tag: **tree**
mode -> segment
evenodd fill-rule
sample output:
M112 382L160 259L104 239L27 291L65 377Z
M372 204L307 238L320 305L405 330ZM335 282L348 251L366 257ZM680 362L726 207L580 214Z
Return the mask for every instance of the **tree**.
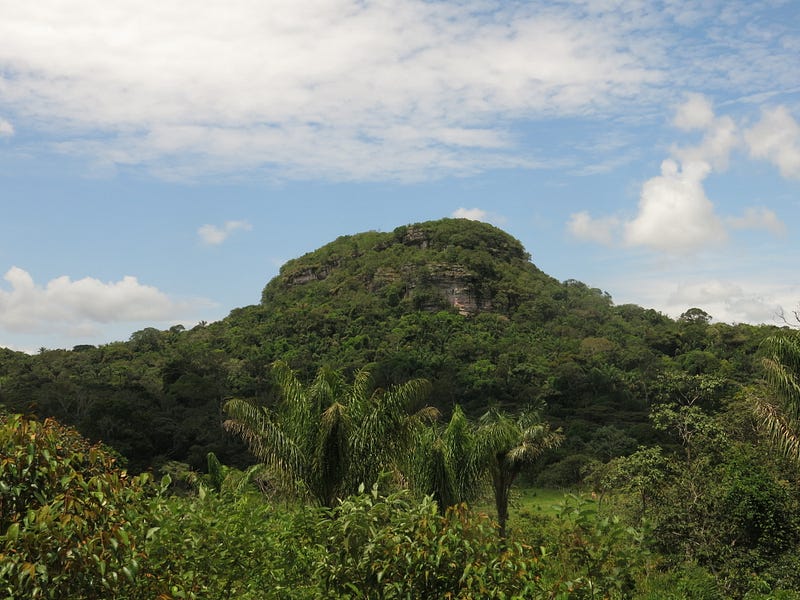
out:
M800 465L800 342L796 334L772 336L764 340L762 346L766 351L766 355L761 362L766 372L767 386L766 398L755 394L753 398L754 412L760 420L762 427L781 453L795 463Z
M505 540L510 489L522 470L533 463L547 450L558 447L564 439L560 430L552 431L549 425L541 421L538 411L527 410L514 417L492 409L480 418L476 439L477 452L488 469L498 517L498 531L501 538Z
M686 323L694 323L707 325L713 317L700 308L693 307L681 314L679 318L679 322Z
M433 425L420 431L416 446L416 450L411 456L411 463L409 467L409 476L412 486L423 493L432 497L443 514L448 507L473 500L480 491L482 478L486 468L481 462L477 452L475 427L468 419L459 405L454 408L449 424L443 428Z
M159 591L140 588L154 582L152 573L139 567L145 557L144 546L152 531L145 534L147 501L154 490L147 475L132 477L117 466L115 457L102 446L91 444L76 432L51 419L40 422L17 415L0 414L0 574L0 595L4 598L70 598L92 600L107 598L158 597Z
M281 400L274 410L238 399L227 402L224 408L231 418L225 422L226 429L241 436L253 454L273 470L275 475L296 484L320 505L332 507L337 499L356 492L360 483L372 486L382 471L391 469L405 452L415 429L425 421L436 417L439 412L427 406L418 410L430 387L425 380L414 380L386 389L371 389L369 372L361 370L356 373L352 383L348 383L340 372L324 367L320 369L311 384L304 386L286 363L276 362L273 366L273 373L281 393Z

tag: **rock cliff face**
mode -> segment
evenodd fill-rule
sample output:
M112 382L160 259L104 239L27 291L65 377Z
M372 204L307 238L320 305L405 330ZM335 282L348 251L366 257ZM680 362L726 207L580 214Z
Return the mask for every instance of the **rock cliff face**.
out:
M428 248L430 241L425 231L421 228L412 225L407 227L402 238L403 243L410 245L416 245L423 249Z
M324 265L320 267L313 267L294 273L288 277L288 283L291 285L300 285L315 281L320 281L326 279L335 268L338 266L338 262L330 265Z
M461 315L473 315L483 310L491 310L491 303L481 300L476 292L477 282L477 275L461 265L455 264L437 263L429 265L429 272L425 284L431 288L449 305L457 309Z
M427 265L424 273L417 277L409 267L400 272L382 269L366 284L372 292L378 292L388 284L401 283L405 286L404 298L412 300L416 292L424 290L428 292L435 291L440 300L453 307L462 315L473 315L483 310L491 310L491 302L481 300L475 290L477 275L459 264L436 263ZM291 286L299 286L324 280L330 276L339 265L325 265L318 268L305 269L287 276L287 283ZM440 303L431 298L418 307L427 310L437 310L441 308Z

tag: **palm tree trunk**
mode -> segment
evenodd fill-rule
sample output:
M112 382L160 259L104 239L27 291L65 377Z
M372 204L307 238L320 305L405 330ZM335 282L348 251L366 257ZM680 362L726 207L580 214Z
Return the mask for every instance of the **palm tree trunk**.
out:
M498 520L498 534L502 542L505 543L507 536L507 530L508 512L510 489L515 478L515 474L500 469L493 474L493 483L495 504Z

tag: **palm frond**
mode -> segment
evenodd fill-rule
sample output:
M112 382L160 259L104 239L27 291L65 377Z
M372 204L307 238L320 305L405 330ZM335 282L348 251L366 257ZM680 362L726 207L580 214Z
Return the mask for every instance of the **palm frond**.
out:
M759 419L762 429L770 438L781 454L796 464L800 464L800 430L799 423L786 417L781 411L779 407L761 398L755 397L753 401L754 412Z
M445 446L441 438L438 438L431 447L429 478L428 484L430 493L437 502L442 513L446 508L457 504L459 500L457 491L456 476L447 458L447 454Z
M354 421L359 421L364 417L369 407L370 401L369 402L372 378L371 373L365 369L361 369L355 373L353 384L350 386L347 399L349 408Z
M309 481L309 466L306 455L298 443L273 421L267 409L255 406L243 400L235 399L226 403L225 410L231 417L223 423L225 429L241 437L252 454L259 460L274 468L277 473L293 481Z
M285 431L291 435L295 440L305 439L309 430L313 425L313 410L305 389L293 370L284 361L277 361L272 364L272 374L281 391L282 402L279 408L284 426Z
M347 479L349 475L349 461L350 457L349 438L350 424L345 406L335 401L323 414L320 423L319 435L316 446L315 467L319 475L317 479L319 496L324 499L325 506L332 506L337 496L342 493L342 485Z
M355 445L360 452L373 451L391 455L397 443L402 444L407 441L410 433L424 420L434 416L437 412L431 406L413 412L427 395L429 388L428 382L423 380L413 380L385 390L377 390L370 396L359 400L366 406L361 414L361 419Z
M769 401L757 396L752 397L753 412L759 420L762 431L769 437L780 453L800 465L800 337L795 333L791 335L783 334L770 337L762 341L762 348L766 354L761 360L766 376L767 390L770 395Z
M797 372L792 370L790 366L781 362L779 358L775 356L773 357L766 357L762 359L762 363L767 375L767 381L780 399L784 409L788 413L794 418L797 418L800 413L800 384L798 383Z
M510 450L506 456L506 460L511 464L520 467L534 462L546 451L557 447L561 444L564 438L560 431L551 431L548 424L538 424L524 431L520 444Z
M454 474L457 502L471 501L479 494L480 486L481 468L479 462L475 460L476 447L474 430L460 406L456 405L443 435L448 461Z

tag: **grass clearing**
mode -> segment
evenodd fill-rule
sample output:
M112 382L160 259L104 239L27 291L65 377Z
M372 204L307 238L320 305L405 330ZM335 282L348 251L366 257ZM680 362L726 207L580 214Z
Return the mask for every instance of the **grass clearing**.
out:
M556 514L555 506L563 502L564 496L571 492L568 490L532 487L520 489L512 498L512 502L511 506L512 510L522 513L526 511L535 514L548 516L552 516Z
M575 493L570 490L535 487L526 487L524 488L513 489L509 506L509 518L512 524L520 517L527 518L532 516L545 517L551 517L557 515L556 505L562 503L566 494ZM487 496L473 506L479 512L485 512L496 517L496 513L491 494Z

